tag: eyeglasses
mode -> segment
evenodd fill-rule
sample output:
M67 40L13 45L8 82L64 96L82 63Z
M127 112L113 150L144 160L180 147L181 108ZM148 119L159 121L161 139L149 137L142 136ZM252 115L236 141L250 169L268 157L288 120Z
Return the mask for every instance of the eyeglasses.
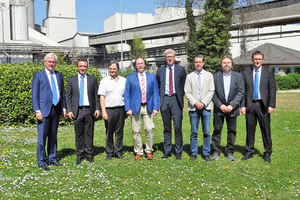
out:
M170 59L168 58L173 58L175 56L166 56L165 58Z

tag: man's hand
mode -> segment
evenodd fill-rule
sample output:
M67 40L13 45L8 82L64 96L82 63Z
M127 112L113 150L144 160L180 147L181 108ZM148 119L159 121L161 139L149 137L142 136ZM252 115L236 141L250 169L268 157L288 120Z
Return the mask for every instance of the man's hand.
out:
M152 114L153 116L153 117L157 115L158 114L158 110L153 110Z
M41 121L43 121L43 116L41 112L37 112L36 114L36 118Z
M72 120L74 117L73 113L71 112L69 112L68 115L68 117Z
M228 105L227 108L226 112L230 113L233 109L234 108L230 105Z
M62 119L64 119L66 115L66 111L63 111Z
M202 110L204 108L204 104L201 102L196 102L195 105L197 109Z
M96 119L97 118L100 116L100 111L95 111L94 115Z
M246 114L246 108L242 108L244 109L241 109L241 114L244 115Z
M219 107L220 109L223 113L226 113L227 109L227 107L223 104Z
M102 110L102 117L104 120L108 120L108 117L107 112Z
M129 110L125 113L129 116L132 117L132 110Z
M274 110L274 108L270 107L268 107L268 113L271 114Z

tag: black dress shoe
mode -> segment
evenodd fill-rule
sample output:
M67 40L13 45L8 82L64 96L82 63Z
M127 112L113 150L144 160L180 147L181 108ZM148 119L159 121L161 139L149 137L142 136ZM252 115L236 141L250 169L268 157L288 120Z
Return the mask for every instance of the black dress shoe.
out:
M247 154L249 153L245 154L245 156L241 159L243 160L247 160L253 157L253 154Z
M47 171L47 170L51 170L45 165L39 165L39 169L40 168Z
M87 157L87 161L92 162L90 163L94 162L94 157L92 155L91 157Z
M165 159L166 159L172 156L172 154L170 153L166 154L165 154L160 158Z
M175 156L177 160L181 160L182 158L181 154L175 154Z
M115 154L115 158L122 159L123 159L125 158L121 155L123 154Z
M190 160L195 160L197 157L197 155L191 155L189 159Z
M271 163L271 160L270 155L266 154L264 157L264 161L267 163Z
M50 165L59 166L63 166L63 165L57 162L50 162Z
M202 157L205 159L203 160L207 161L211 161L210 156L208 155L206 155Z
M76 165L79 165L83 160L83 158L81 158L77 157Z
M107 155L106 159L104 160L107 161L112 159L112 155Z

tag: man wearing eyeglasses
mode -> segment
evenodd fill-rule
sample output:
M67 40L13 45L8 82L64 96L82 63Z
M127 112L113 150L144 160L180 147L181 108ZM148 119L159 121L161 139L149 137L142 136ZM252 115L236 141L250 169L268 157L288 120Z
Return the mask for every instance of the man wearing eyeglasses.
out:
M171 152L172 144L172 124L171 119L173 119L174 128L175 134L175 153L176 159L180 160L183 148L182 129L182 125L184 101L183 99L184 93L184 88L186 77L185 69L181 66L175 64L175 51L172 49L167 49L165 52L166 65L162 67L157 69L156 77L159 90L160 100L160 108L163 120L164 130L164 154L162 158L166 159L172 156Z

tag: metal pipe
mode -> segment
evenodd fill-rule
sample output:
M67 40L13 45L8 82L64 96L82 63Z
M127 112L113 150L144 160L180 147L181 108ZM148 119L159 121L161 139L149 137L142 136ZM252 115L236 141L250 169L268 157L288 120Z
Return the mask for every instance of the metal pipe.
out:
M0 7L1 8L2 18L2 30L3 44L3 63L5 63L5 44L4 41L5 43L4 38L4 23L3 12L3 8L1 7L5 7L5 5L3 2Z
M123 33L122 26L122 0L121 1L121 69L123 69L123 38L122 31Z

